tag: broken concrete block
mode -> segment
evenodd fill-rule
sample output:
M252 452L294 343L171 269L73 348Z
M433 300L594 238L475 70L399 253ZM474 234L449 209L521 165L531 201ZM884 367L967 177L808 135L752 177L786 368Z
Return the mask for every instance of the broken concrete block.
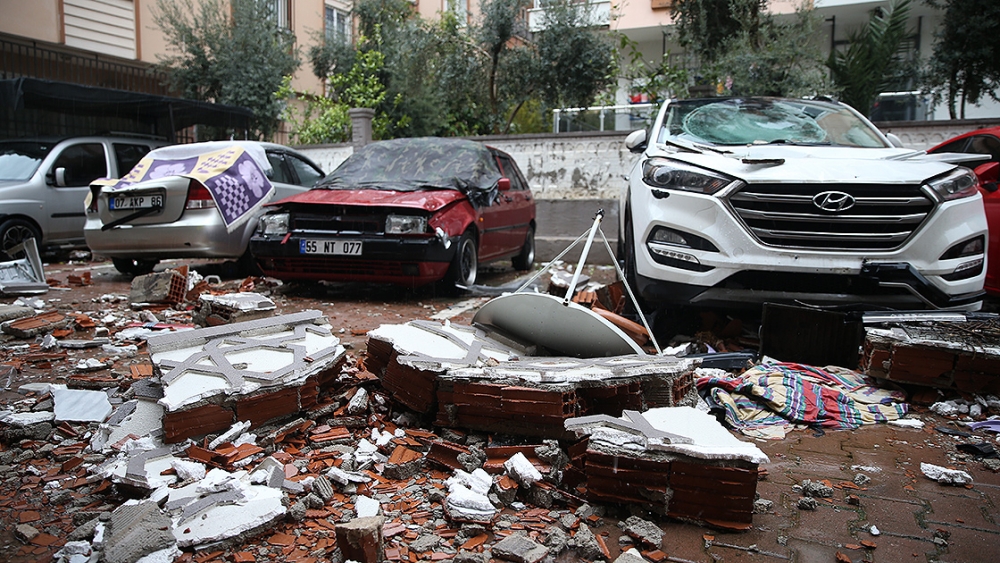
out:
M129 299L130 303L165 303L174 304L183 302L186 292L187 280L185 275L175 270L167 270L162 272L155 272L133 278L131 285Z
M923 474L929 478L943 484L964 486L973 482L971 475L964 471L950 469L943 467L921 462L920 467Z
M656 523L645 520L637 516L631 516L621 524L622 530L628 535L634 539L657 550L662 544L663 530Z
M648 562L637 549L633 547L621 553L619 557L615 559L614 563L648 563Z
M5 423L12 427L19 428L24 428L45 422L54 420L55 416L54 412L44 411L39 412L8 413L0 418L0 422Z
M202 326L216 326L238 322L248 321L269 316L276 308L276 304L269 298L258 293L240 292L220 295L205 293L199 296L200 307L194 315L195 322Z
M51 393L53 397L55 418L57 422L69 421L74 422L103 422L112 412L113 408L106 392L68 389L64 386L53 385Z
M334 492L332 485L328 479L325 476L321 475L314 479L311 485L312 491L322 500L324 504L333 498Z
M56 311L52 311L4 322L0 326L1 331L19 338L31 338L61 328L68 326L72 321L72 319Z
M596 359L556 358L531 358L474 367L449 369L438 377L437 423L443 426L556 438L569 438L563 423L570 418L599 414L619 415L624 410L642 411L648 408L696 404L697 395L694 389L693 372L700 360L681 360L669 357L633 355Z
M729 529L746 529L751 525L756 488L758 464L768 459L755 445L739 441L712 416L689 407L675 407L637 413L629 411L616 424L600 418L587 425L568 423L579 436L588 436L585 453L581 458L589 498L596 501L637 504L657 514L704 523Z
M505 538L493 546L491 550L493 556L517 563L537 563L543 559L548 555L549 551L546 547L520 534L514 534Z
M397 480L405 480L416 475L422 471L424 466L424 456L418 452L400 445L395 448L387 461L382 473L386 478Z
M19 524L14 531L17 538L26 543L30 543L36 537L40 534L39 530L28 524Z
M167 410L164 419L164 440L169 443L200 435L229 429L234 419L249 421L253 428L271 420L294 415L314 401L322 386L331 383L346 352L319 311L305 312L215 327L152 336L147 339L148 350L164 387L164 397L158 401Z
M356 518L346 523L337 524L335 529L337 545L340 549L345 560L351 560L361 563L380 563L384 558L384 549L382 531L382 527L384 523L384 516L373 516L362 518Z
M28 317L34 315L36 310L31 307L22 305L16 305L0 304L0 323Z
M133 504L126 503L113 511L103 539L103 560L109 563L132 563L147 555L173 546L175 542L173 535L170 533L171 521L154 502L146 501Z
M976 319L976 337L972 339L945 327L952 323L923 321L917 319L913 322L894 322L892 328L866 328L861 365L863 371L871 376L896 382L981 394L1000 392L1000 341L987 335L1000 334L1000 318Z

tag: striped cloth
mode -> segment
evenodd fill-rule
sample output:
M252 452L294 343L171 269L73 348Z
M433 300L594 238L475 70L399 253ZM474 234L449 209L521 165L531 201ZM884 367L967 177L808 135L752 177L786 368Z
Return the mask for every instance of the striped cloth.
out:
M876 387L874 381L855 371L833 366L822 368L792 363L764 362L735 377L702 377L697 380L697 387L711 407L723 409L726 421L731 427L744 431L770 426L805 425L836 429L853 429L862 425L899 419L908 411L904 392Z

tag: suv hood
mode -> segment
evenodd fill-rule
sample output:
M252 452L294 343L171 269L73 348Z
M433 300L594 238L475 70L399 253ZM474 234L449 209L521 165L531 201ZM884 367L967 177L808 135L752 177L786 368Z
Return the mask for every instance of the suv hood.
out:
M285 204L330 205L341 205L371 207L390 207L418 209L433 212L456 201L468 199L460 191L446 189L413 191L404 192L389 190L342 190L312 189L271 204L272 206Z
M685 162L736 177L751 183L764 182L804 182L827 183L856 181L863 178L865 182L892 184L908 184L919 183L953 169L954 165L920 151L900 148L884 149L819 146L766 145L762 146L713 147L721 152L706 149L700 153L678 151L670 147L656 147L647 152L647 156L660 156Z

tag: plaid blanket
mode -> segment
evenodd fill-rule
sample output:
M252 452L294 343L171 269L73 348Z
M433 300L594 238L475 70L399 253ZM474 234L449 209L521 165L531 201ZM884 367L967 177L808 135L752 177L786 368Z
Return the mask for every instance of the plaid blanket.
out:
M908 409L903 392L875 387L874 381L855 371L833 366L822 368L791 363L765 362L735 377L700 377L695 384L711 407L723 409L726 421L730 426L751 435L755 434L753 430L769 426L805 425L836 429L853 429L862 425L898 419L904 416Z
M181 176L195 179L204 185L210 193L229 232L251 218L253 213L270 199L275 189L254 157L240 144L207 143L166 147L176 153L201 153L185 157L174 157L164 149L155 150L139 161L128 174L119 180L109 179L96 180L94 184L105 186L105 191L116 191L136 184L170 176Z

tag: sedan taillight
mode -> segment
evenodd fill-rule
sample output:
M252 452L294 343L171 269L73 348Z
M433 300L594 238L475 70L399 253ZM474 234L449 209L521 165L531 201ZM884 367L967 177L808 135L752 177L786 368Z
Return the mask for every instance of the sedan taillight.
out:
M185 209L203 209L216 207L215 203L210 193L204 185L199 182L192 180L189 185L187 199L185 203Z

